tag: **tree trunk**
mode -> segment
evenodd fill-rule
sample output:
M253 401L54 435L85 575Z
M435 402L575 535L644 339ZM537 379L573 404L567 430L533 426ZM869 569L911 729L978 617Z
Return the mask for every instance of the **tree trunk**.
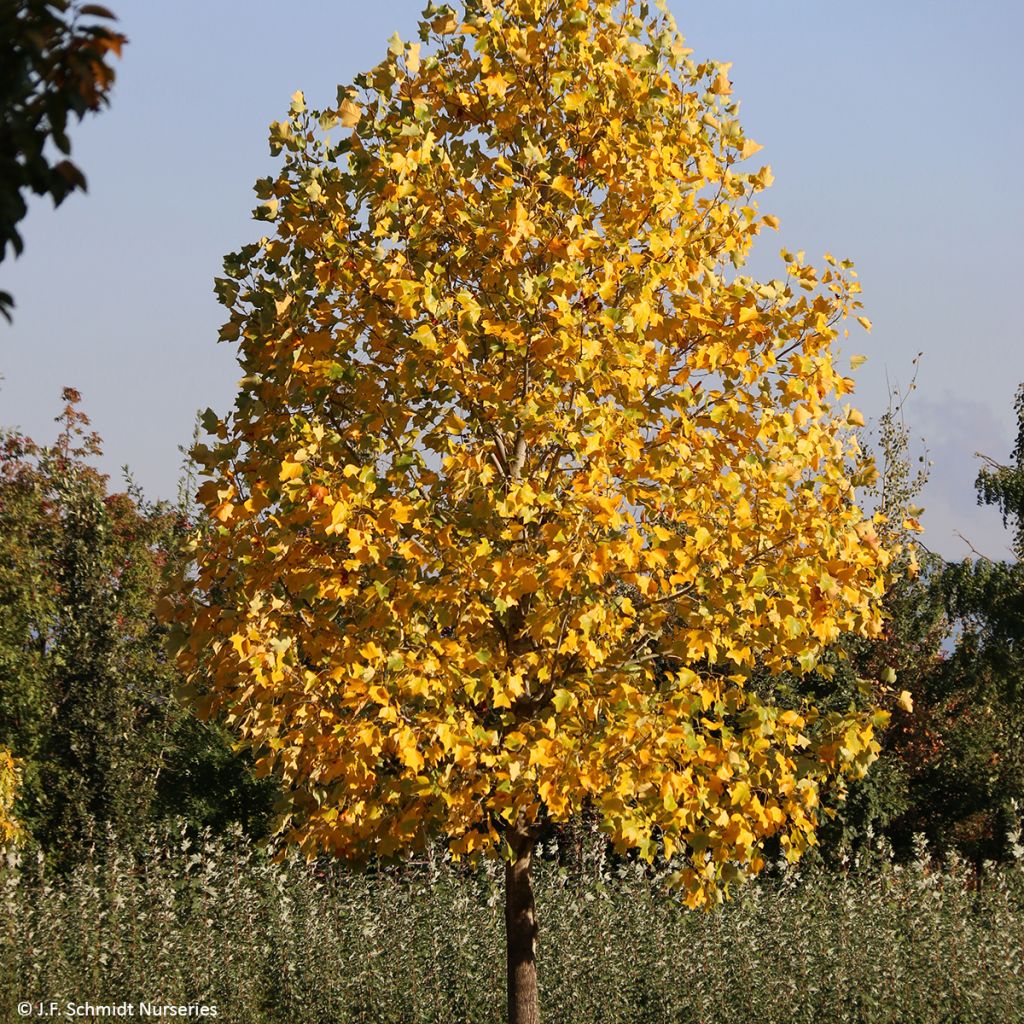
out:
M508 1024L540 1024L536 966L536 942L537 928L530 868L535 841L533 837L514 832L509 838L515 858L506 864L505 920L506 926Z

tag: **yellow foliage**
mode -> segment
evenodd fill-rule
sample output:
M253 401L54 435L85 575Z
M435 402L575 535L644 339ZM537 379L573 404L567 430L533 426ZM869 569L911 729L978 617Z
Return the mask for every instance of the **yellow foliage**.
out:
M21 826L14 816L13 809L20 780L20 770L19 763L7 749L0 748L0 852L19 842L22 834Z
M458 854L498 853L502 834L597 806L615 843L653 857L659 845L688 859L678 878L695 906L715 899L728 881L760 869L764 839L777 835L791 860L813 843L821 791L877 756L871 715L798 715L761 704L744 685L753 666L808 669L842 632L877 634L889 555L854 502L855 446L840 401L851 385L833 366L838 324L861 307L849 263L818 270L788 252L778 280L756 281L741 269L763 224L754 196L771 183L768 168L738 169L760 148L740 131L726 65L694 62L663 7L645 22L635 1L479 2L459 21L444 10L423 23L423 51L395 38L384 60L343 91L337 110L309 111L298 103L270 138L283 166L256 191L279 204L269 236L228 259L230 324L245 375L220 442L206 449L202 495L217 527L196 543L194 569L175 598L180 663L203 698L294 790L287 835L311 854L386 855L441 832Z

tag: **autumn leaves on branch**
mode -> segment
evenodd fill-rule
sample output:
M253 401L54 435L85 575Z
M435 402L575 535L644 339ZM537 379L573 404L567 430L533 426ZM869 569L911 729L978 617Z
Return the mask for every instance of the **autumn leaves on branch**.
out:
M812 842L824 792L872 762L882 711L820 715L813 706L787 710L757 699L745 684L754 668L809 670L840 633L876 634L890 553L856 503L854 487L871 479L849 430L860 416L843 403L853 384L834 367L841 323L860 309L852 265L827 256L819 269L786 252L779 278L758 282L742 270L756 235L777 223L756 204L772 177L739 124L726 64L695 63L664 8L586 0L485 1L427 9L416 44L393 38L386 59L340 92L331 110L310 111L301 92L270 136L281 170L256 184L267 235L228 258L218 288L244 375L232 414L207 418L210 440L197 448L210 527L195 543L196 568L168 604L194 700L229 724L291 788L286 834L309 852L385 857L441 833L457 856L507 851L507 838L594 806L618 847L679 860L678 881L696 906L763 865L763 841L774 836L793 860Z

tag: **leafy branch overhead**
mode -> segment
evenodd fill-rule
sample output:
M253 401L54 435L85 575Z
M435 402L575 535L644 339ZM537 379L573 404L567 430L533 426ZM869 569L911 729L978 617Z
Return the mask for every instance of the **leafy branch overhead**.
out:
M116 19L107 8L94 4L81 4L63 0L14 0L0 8L0 262L6 256L9 245L19 255L24 245L17 226L27 213L26 196L28 192L50 197L57 206L72 192L86 188L85 176L70 158L71 146L67 132L71 115L78 119L107 105L115 74L109 58L119 55L126 38L106 24ZM13 301L10 295L0 291L0 313L9 319ZM50 146L60 155L55 159Z
M306 849L356 857L390 854L440 832L459 856L508 850L506 843L593 805L619 848L682 858L678 880L696 906L763 865L763 842L774 836L793 860L813 841L823 791L872 762L884 713L784 710L757 699L745 685L755 665L808 672L840 633L878 634L890 551L857 506L854 488L873 479L849 429L864 421L844 401L854 385L833 364L841 322L861 309L852 264L827 256L821 268L785 251L778 279L757 281L742 270L755 237L778 222L756 204L773 177L739 123L727 64L694 61L663 6L583 0L480 2L427 8L417 43L393 38L384 61L340 91L329 110L311 110L301 92L269 137L281 170L256 184L268 235L228 258L217 288L244 374L233 413L206 417L211 440L194 451L207 477L198 494L217 530L195 546L196 568L170 600L182 665L203 711L223 717L293 791L286 833Z

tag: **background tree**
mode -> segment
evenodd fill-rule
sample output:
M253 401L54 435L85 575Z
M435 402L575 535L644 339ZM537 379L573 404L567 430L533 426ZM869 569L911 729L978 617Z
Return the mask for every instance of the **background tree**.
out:
M914 813L905 826L926 832L937 847L955 847L978 861L1008 855L1006 836L1018 821L1012 802L1024 803L1024 649L1024 521L1024 385L1015 398L1019 434L1008 465L987 457L976 483L979 503L996 505L1013 531L1010 559L994 561L984 556L947 566L938 582L949 618L956 626L955 647L940 671L926 677L928 706L927 739L915 778Z
M17 226L27 212L26 192L50 196L57 206L73 191L87 187L85 177L69 157L72 148L66 131L71 114L81 120L87 112L100 110L108 101L115 74L108 58L119 54L126 38L106 25L115 16L101 5L73 3L68 0L7 0L0 8L0 251L1 262L10 245L17 254L24 248ZM7 292L0 292L0 313L9 319L13 300ZM49 149L54 146L63 157L54 161Z
M880 638L843 641L848 657L829 681L814 673L797 682L803 693L812 689L823 706L845 701L863 701L857 677L879 677L891 671L912 694L913 702L898 710L880 740L883 750L868 776L851 784L848 799L822 832L823 846L831 857L847 856L863 846L870 836L885 836L903 860L915 856L915 836L924 835L937 855L955 852L977 863L1011 857L1007 836L1019 825L1014 805L1024 799L1024 716L1021 705L1024 581L1019 564L1024 424L1024 391L1018 394L1019 437L1009 466L990 459L977 480L980 501L999 505L1007 523L1016 525L1013 547L1019 561L992 561L984 557L949 565L907 534L900 538L903 558L921 562L921 572L898 574L884 599L888 616ZM888 529L899 531L903 521L916 527L914 503L924 481L923 473L913 474L907 454L907 433L897 416L901 402L881 418L878 445L884 470L879 485L880 509L887 514Z
M7 747L20 759L24 773L17 800L18 815L28 833L56 860L66 863L81 857L109 824L129 846L155 818L182 814L195 825L241 820L258 831L271 797L264 786L254 786L220 734L185 714L172 696L179 675L165 653L165 628L156 621L155 606L163 575L183 559L181 540L189 525L177 508L146 502L138 492L109 493L106 478L89 464L100 444L78 407L79 394L68 388L58 442L45 448L14 432L0 433L0 748Z
M740 168L760 148L741 133L726 66L692 61L669 15L630 1L481 2L426 9L419 45L393 39L384 62L339 92L336 108L310 112L300 92L270 137L284 167L256 187L274 234L228 258L216 290L231 312L221 337L238 340L245 376L231 417L206 417L212 440L194 451L207 476L198 493L216 530L195 544L196 574L182 576L177 642L201 712L220 716L291 790L284 834L311 855L389 856L443 833L455 856L505 855L509 1019L530 1022L538 1016L530 862L539 830L592 805L618 849L679 859L678 881L696 907L763 866L762 845L770 837L794 860L813 840L823 793L872 761L882 714L779 708L746 686L754 667L810 669L842 633L877 634L888 553L854 501L853 484L868 480L848 429L860 415L836 407L853 384L832 367L839 321L859 307L850 265L827 257L823 271L785 253L785 278L759 283L740 271L755 236L775 219L759 215L753 197L772 181L768 167Z

